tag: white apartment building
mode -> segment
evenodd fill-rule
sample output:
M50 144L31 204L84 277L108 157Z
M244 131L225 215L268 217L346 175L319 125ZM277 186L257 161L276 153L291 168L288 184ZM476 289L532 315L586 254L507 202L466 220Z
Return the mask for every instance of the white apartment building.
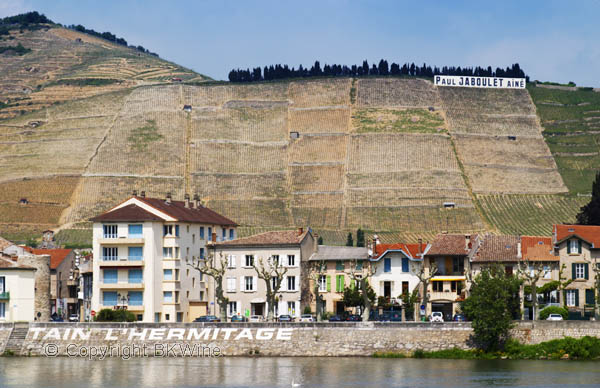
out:
M254 315L266 318L268 314L268 304L266 298L266 286L265 281L259 278L253 266L253 261L260 267L259 260L263 260L265 267L269 258L276 257L279 264L288 268L277 294L278 302L275 308L275 317L287 314L298 318L302 313L302 308L309 303L308 284L308 260L316 248L315 240L310 230L300 230L276 231L263 233L230 241L212 243L208 246L212 254L218 261L222 258L227 261L227 271L223 279L225 295L229 300L227 312L228 317L235 315L242 315L248 317ZM213 305L217 306L216 300Z
M35 277L36 269L32 267L20 264L11 258L0 257L0 322L33 321L35 312Z
M207 242L235 239L237 223L201 205L196 195L191 202L187 194L184 201L173 201L169 193L165 199L147 198L142 190L140 197L136 193L130 198L106 212L93 218L93 287L91 308L95 312L105 308L115 309L124 308L134 313L139 321L150 322L190 322L198 316L206 313L208 300L206 279L197 271L186 265L186 261L206 257Z

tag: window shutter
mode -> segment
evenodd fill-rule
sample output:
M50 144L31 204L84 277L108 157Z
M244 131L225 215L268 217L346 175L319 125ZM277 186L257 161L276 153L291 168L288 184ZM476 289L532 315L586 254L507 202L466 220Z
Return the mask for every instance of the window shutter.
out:
M594 290L592 289L586 289L585 292L585 297L586 301L585 303L589 305L593 305L595 297L594 296Z
M574 290L575 294L575 306L578 307L579 307L579 289L576 289Z
M589 267L588 263L585 263L584 266L584 276L587 281L589 278L589 270L588 266Z
M576 279L576 264L574 263L572 263L572 279Z
M567 254L571 254L571 242L569 239L567 242Z
M340 275L340 292L343 292L345 287L345 277L344 275Z
M408 266L409 268L408 262L408 258L404 257L403 259L402 257L402 271L405 272L409 272Z
M578 253L581 254L582 252L582 242L581 240L577 240L578 244L577 243L578 247Z
M326 275L326 288L327 292L330 292L331 290L331 277L330 275Z
M356 281L357 280L353 279L351 281L351 289L354 290L356 286L355 285Z
M253 291L257 291L257 286L258 282L257 280L257 276L253 276L252 281L253 288L252 286Z
M235 268L236 266L236 255L232 255L231 258L232 256L232 267Z

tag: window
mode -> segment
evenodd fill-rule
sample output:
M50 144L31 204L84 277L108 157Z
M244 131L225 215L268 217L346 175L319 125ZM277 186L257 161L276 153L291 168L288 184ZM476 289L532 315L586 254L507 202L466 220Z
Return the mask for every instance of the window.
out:
M577 307L578 305L578 290L566 290L566 298L567 306L570 307Z
M512 276L513 274L513 267L511 266L505 266L505 274L508 276Z
M245 291L254 291L254 284L253 277L251 276L246 276L244 277Z
M180 292L179 291L175 291L175 303L180 303L180 299L179 296Z
M164 291L163 294L163 302L166 303L173 303L173 292L171 291Z
M204 227L200 227L200 231L199 238L202 240L206 239L205 238L205 229Z
M230 316L237 315L237 302L230 302L232 301L228 302L227 311L227 315Z
M464 259L461 257L457 257L453 258L453 273L456 274L463 274L464 272Z
M135 291L131 291L128 293L129 299L129 305L134 306L139 306L143 305L143 294L140 290L140 292Z
M584 279L585 277L585 269L586 265L583 263L576 263L573 265L575 270L574 275L574 279Z
M462 291L462 287L463 285L462 281L452 281L451 284L451 290L452 292L456 292L457 295L460 295Z
M170 314L165 314L165 321L167 321L167 323L170 319Z
M195 234L192 234L192 243L195 244Z
M211 240L212 240L212 227L208 227L208 239Z
M195 288L196 283L195 285L196 279L197 278L192 278L192 288Z
M179 258L179 252L180 248L179 247L175 247L174 254L174 258Z
M402 260L402 272L409 272L409 259L407 257L403 257Z
M0 293L4 293L6 292L5 289L5 277L3 276L1 277L0 278Z
M160 313L155 313L154 323L155 322L157 323L160 322Z
M326 292L327 290L327 276L325 275L320 275L318 281L318 285L320 293L321 292Z
M434 281L433 280L432 285L433 292L443 292L443 283L445 282L439 281Z
M173 225L163 225L163 236L173 236Z
M143 247L128 247L128 260L133 261L139 261L143 260Z
M289 302L287 302L288 315L292 315L292 316L296 315L296 303L293 301Z
M118 297L117 292L113 291L107 292L109 291L105 291L104 293L103 291L103 305L106 306L113 306L117 305L117 301Z
M361 261L357 261L356 264L356 270L360 270L358 271L362 270L363 266L363 262Z
M234 229L230 229L229 232L229 239L232 240L234 239Z
M294 276L288 276L287 279L287 290L290 291L295 291L296 289L296 277Z
M568 243L568 254L581 254L581 241L577 239L570 239Z
M117 238L118 236L118 231L117 233L118 228L117 225L103 225L103 238Z
M140 284L143 282L143 273L141 269L130 269L128 272L128 281L129 283Z
M118 248L116 247L103 247L103 251L102 258L103 261L114 261L118 260Z
M175 269L175 275L174 280L180 280L179 271L179 269Z
M172 269L164 269L163 272L163 278L165 281L169 281L173 280L173 273Z
M550 279L551 277L551 269L549 265L544 265L543 269L544 271L543 278L546 279Z
M343 271L344 269L344 264L341 260L337 260L336 263L336 270L339 271Z
M205 250L204 248L200 248L200 252L199 255L200 259L204 259L205 257Z
M180 227L179 225L175 225L175 236L179 237L180 235Z
M142 225L140 224L129 224L128 227L128 237L131 238L141 238L143 234L142 231Z
M183 312L177 312L176 315L176 322L183 322Z
M171 247L164 247L163 250L163 257L166 258L173 258L173 248Z
M287 256L288 262L288 266L293 267L295 266L295 255L289 255Z
M236 288L236 280L234 277L230 277L228 278L227 279L227 292L235 292Z
M279 261L279 255L272 255L271 258L272 262L274 266L282 266L283 264L283 263Z
M402 284L402 294L404 295L408 295L409 293L409 282L407 281L403 281Z
M336 292L343 292L345 284L344 275L336 275Z
M234 255L227 255L227 267L230 268L235 268L236 266L236 256Z
M274 275L271 279L271 289L274 290L276 289L277 285L277 279L279 279L275 276Z
M222 240L225 241L227 236L227 232L225 228L223 228L222 231Z
M2 302L0 304L0 318L5 318L5 310L6 312L5 304L6 303Z
M118 282L118 271L115 269L107 269L103 270L103 283L108 284L114 284Z
M384 261L384 272L391 272L391 258L385 258Z
M246 255L245 258L245 267L252 267L254 263L254 256L252 255Z
M186 225L186 232L189 233L190 231L190 226L188 225Z

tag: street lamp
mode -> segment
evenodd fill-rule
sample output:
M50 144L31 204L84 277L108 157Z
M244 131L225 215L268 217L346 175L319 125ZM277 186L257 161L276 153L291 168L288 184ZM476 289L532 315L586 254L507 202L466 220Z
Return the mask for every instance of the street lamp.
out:
M129 295L125 296L124 294L121 294L120 300L123 307L122 309L125 310L127 305L128 305L129 301Z

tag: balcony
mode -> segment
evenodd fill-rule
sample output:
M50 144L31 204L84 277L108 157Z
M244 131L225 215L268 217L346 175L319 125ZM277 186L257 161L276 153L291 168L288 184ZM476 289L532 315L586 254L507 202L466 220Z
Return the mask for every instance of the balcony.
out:
M103 256L99 262L99 266L109 266L113 267L116 266L129 267L144 266L144 261L143 257L139 256Z
M140 245L144 245L144 239L142 235L138 235L120 236L107 234L98 239L98 243L102 245L119 245L123 244Z
M100 282L99 284L99 288L107 290L131 290L144 289L144 284L143 282L137 283L121 282L115 283L108 283Z
M9 300L10 298L10 292L6 291L7 292L1 292L0 295L0 300Z
M430 292L430 295L429 300L432 301L455 301L461 298L461 294L459 294L455 291L454 291L446 290L448 291L436 292Z

